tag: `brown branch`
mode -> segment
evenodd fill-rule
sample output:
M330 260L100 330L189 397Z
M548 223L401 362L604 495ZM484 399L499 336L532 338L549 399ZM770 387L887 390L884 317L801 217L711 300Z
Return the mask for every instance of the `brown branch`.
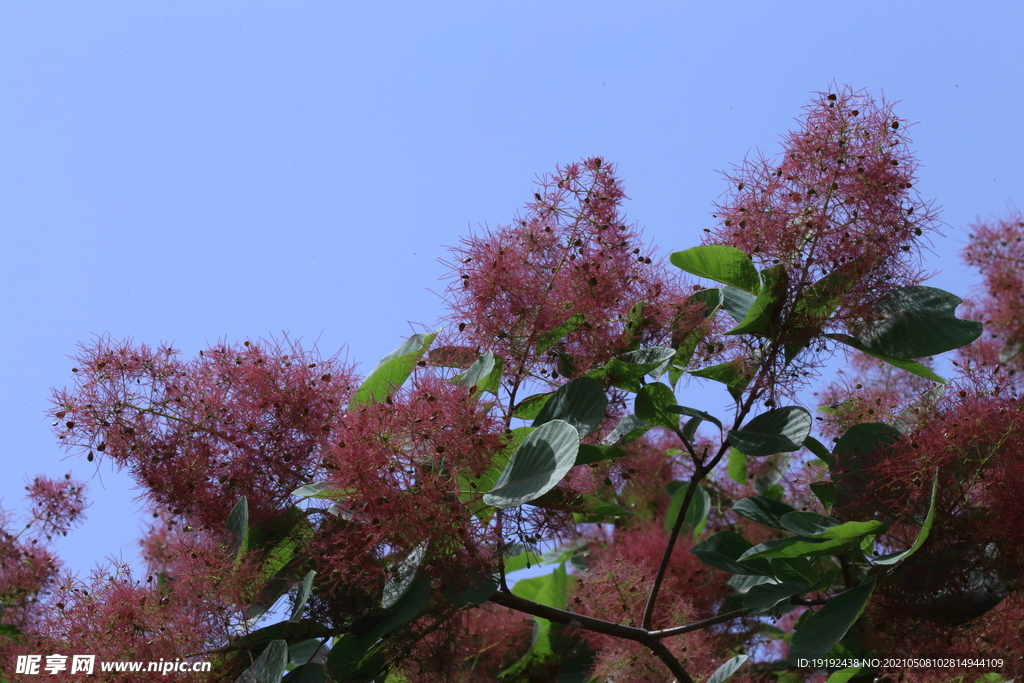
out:
M665 629L648 631L650 636L658 639L675 636L702 629L732 620L747 615L749 612L745 609L740 609L686 625Z

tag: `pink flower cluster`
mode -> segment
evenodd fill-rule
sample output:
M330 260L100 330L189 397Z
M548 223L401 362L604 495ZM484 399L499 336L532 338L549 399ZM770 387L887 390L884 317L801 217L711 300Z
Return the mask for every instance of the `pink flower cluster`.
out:
M543 177L525 216L513 223L466 239L462 247L452 250L456 261L450 265L455 283L447 290L452 322L458 325L463 341L514 361L513 376L538 370L543 375L576 375L641 341L649 344L667 340L673 318L683 313L680 285L651 259L652 249L640 243L636 227L627 224L620 208L626 197L614 166L597 157L556 169L555 175ZM535 350L543 335L568 322L575 314L583 317L562 341L539 358ZM628 329L629 312L642 301L644 306L636 324Z
M247 341L239 345L216 345L189 362L177 358L178 352L166 346L155 348L101 338L75 358L76 387L55 392L55 429L66 447L89 449L89 460L97 453L130 470L151 501L189 519L193 524L222 529L232 506L246 495L254 523L288 506L292 490L312 481L322 462L326 447L333 442L336 422L354 387L352 370L332 359L324 360L303 351L296 343L287 348Z
M920 280L917 264L922 237L936 228L936 211L913 190L917 163L910 149L906 122L893 114L891 105L846 87L830 93L821 93L807 108L799 129L784 136L782 155L778 159L752 158L726 176L733 188L715 214L722 222L706 236L705 243L733 245L749 254L762 267L782 265L786 268L791 307L796 294L827 275L843 278L831 288L839 297L838 318L850 323L867 313L867 305L885 293Z
M971 226L970 242L963 252L963 257L967 264L978 269L983 275L983 290L978 298L967 302L968 314L984 324L985 333L981 340L961 352L962 356L994 364L1000 361L1001 354L1014 370L1022 367L1024 356L1019 355L1024 346L1024 236L1024 215L1017 210L1004 219L992 222L981 222Z

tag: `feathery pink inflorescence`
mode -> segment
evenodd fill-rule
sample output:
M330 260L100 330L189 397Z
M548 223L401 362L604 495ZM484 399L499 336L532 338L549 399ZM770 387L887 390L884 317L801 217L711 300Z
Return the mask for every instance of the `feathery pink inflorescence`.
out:
M573 609L581 613L617 623L639 627L646 600L664 551L667 536L659 519L638 521L631 526L616 529L614 537L605 544L593 544L587 560L587 569L577 577ZM687 550L685 543L678 543L674 549L671 564L660 592L657 628L682 625L711 615L726 580L724 573L709 574L703 564ZM609 678L626 683L664 680L664 665L650 652L638 643L591 632L581 632L584 638L597 653L593 675L601 680ZM710 675L717 667L718 658L727 648L726 642L706 631L696 631L662 641L694 677Z
M960 356L994 364L1000 362L1000 352L1015 370L1021 367L1019 352L1024 345L1024 258L1024 214L1017 210L1000 221L977 223L971 226L970 242L961 254L967 264L976 268L983 274L984 284L981 296L966 303L968 314L984 323L985 334L980 340L960 352Z
M507 442L503 426L470 389L455 386L422 370L414 374L410 384L381 402L350 408L327 450L328 481L346 493L337 521L330 521L314 542L325 549L325 567L337 581L351 582L360 574L367 585L383 585L386 556L392 564L426 542L430 545L423 568L438 575L445 567L429 568L431 554L455 553L467 573L487 565L493 558L482 542L494 539L494 529L474 522L472 502L480 499L472 495L471 482L484 472Z
M250 518L255 522L288 506L293 490L313 480L338 419L351 394L354 377L350 369L332 359L324 360L303 351L296 343L287 348L248 341L241 345L216 345L189 362L177 358L178 352L166 346L156 348L100 338L76 357L76 387L54 393L55 429L66 447L88 450L90 461L96 452L129 469L151 500L198 525L222 528L233 505L244 495L249 500Z
M510 372L530 373L536 365L541 372L574 376L626 349L633 340L654 343L669 336L672 318L683 314L683 293L661 265L652 262L650 248L640 243L638 231L621 215L621 203L627 198L613 166L596 157L558 168L553 176L543 177L525 216L508 225L465 239L463 246L453 249L452 277L458 280L447 290L451 321L459 325L462 340L515 362ZM534 352L542 335L557 328L578 313L584 321L541 358ZM641 301L644 305L640 329L626 330L626 321L633 306Z
M835 272L842 276L837 319L850 324L869 312L870 303L889 291L918 282L921 276L917 263L922 239L937 227L936 211L913 190L917 165L906 135L907 122L893 114L891 104L875 101L864 92L845 87L831 93L821 93L807 108L799 129L784 136L781 159L750 159L726 176L734 188L715 213L722 223L708 234L704 242L733 245L749 254L760 267L786 266L790 292L797 292Z

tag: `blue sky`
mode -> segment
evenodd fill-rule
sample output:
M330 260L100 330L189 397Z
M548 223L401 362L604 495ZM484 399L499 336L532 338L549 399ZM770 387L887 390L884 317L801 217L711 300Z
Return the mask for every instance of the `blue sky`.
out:
M45 419L50 387L68 385L76 343L103 334L150 343L171 342L190 357L208 343L283 335L371 366L410 333L443 317L441 257L472 227L507 223L532 193L535 176L588 155L617 163L631 200L626 211L663 254L695 245L725 184L718 174L757 148L772 154L810 96L836 81L899 101L897 114L920 123L910 131L923 166L917 188L945 208L946 236L926 265L939 273L932 283L964 296L975 281L957 261L968 223L1024 203L1024 129L1019 123L1024 106L1024 3L862 2L857 3L497 2L260 3L154 2L43 3L0 0L0 379L0 431L5 437L0 495L6 507L20 507L24 481L38 472L60 477L67 470L90 481L93 502L87 523L57 546L71 568L85 571L108 556L136 557L140 507L127 477L60 451Z

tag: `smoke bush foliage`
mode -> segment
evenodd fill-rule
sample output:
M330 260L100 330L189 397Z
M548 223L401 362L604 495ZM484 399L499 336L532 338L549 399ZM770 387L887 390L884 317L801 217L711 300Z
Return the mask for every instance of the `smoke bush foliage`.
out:
M860 680L995 681L1010 677L1024 648L1024 608L1018 578L1024 565L1024 418L1018 401L1024 224L1019 217L976 227L965 258L984 273L986 286L969 307L987 326L955 316L959 297L921 284L920 249L935 232L937 211L918 195L907 123L865 93L845 88L816 95L777 157L748 160L726 175L731 187L701 243L659 262L621 210L626 195L614 165L597 156L556 169L511 224L469 236L452 251L445 326L411 337L367 374L289 343L216 344L189 361L173 348L99 338L79 350L72 387L54 393L53 428L64 446L88 459L109 458L134 476L154 514L143 544L147 573L116 565L85 579L62 575L47 540L68 530L85 508L80 482L37 479L30 485L31 523L18 526L9 512L0 517L0 662L9 681L25 656L87 652L101 660L210 660L212 673L182 675L185 680L427 682L840 681ZM825 389L817 416L795 399L837 348L848 354L849 370ZM690 382L722 394L704 406L681 406L675 390ZM940 378L929 357L957 350L954 379ZM538 564L549 571L514 583L511 573ZM78 680L69 670L51 667L54 680ZM150 680L149 674L125 673L117 681Z

